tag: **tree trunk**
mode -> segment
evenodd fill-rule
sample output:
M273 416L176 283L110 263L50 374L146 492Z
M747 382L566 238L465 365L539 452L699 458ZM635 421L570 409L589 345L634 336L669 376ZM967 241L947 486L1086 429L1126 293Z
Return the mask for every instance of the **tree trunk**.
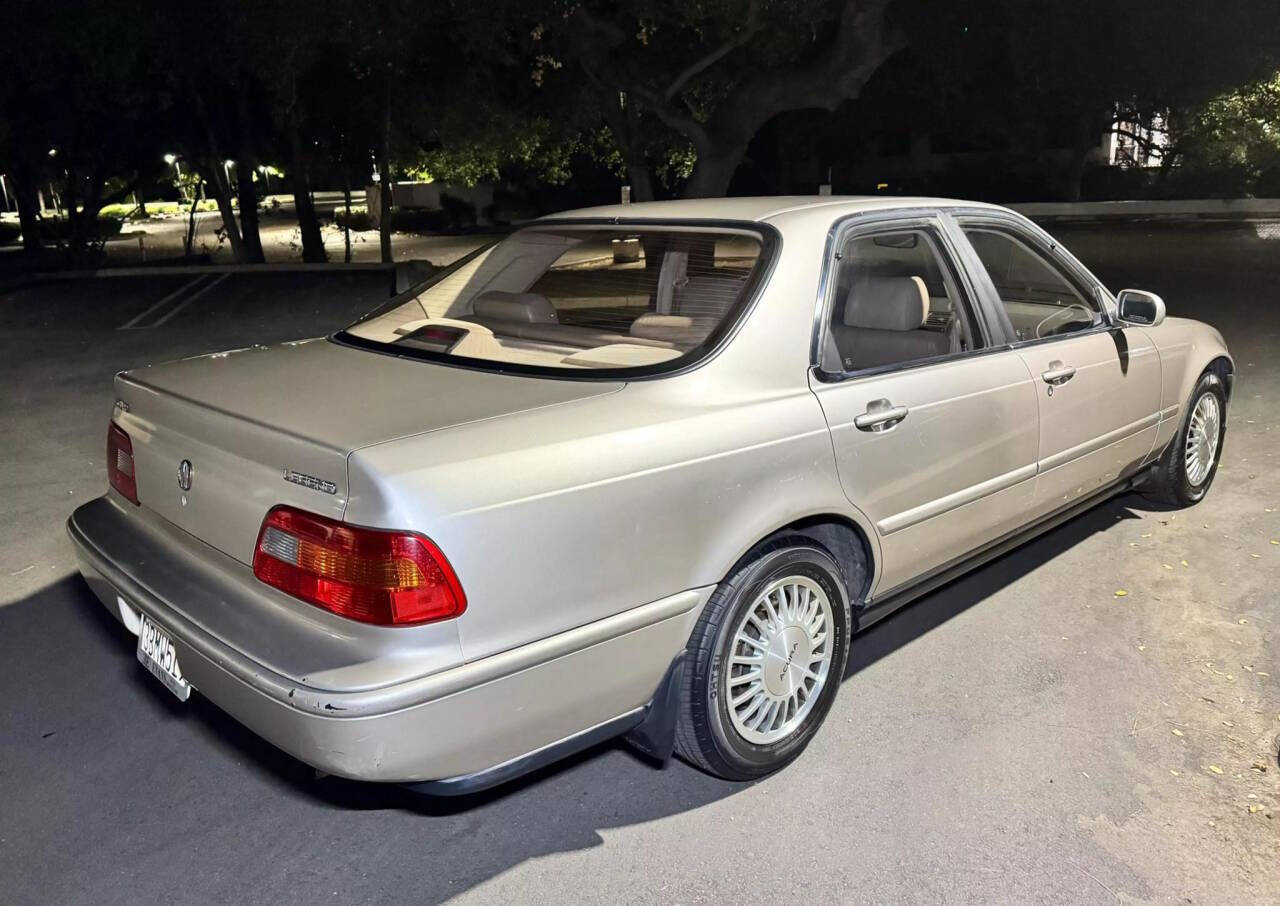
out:
M188 222L186 234L184 240L184 259L190 259L193 252L197 208L200 196L199 188L198 184L192 187L191 196L191 203L188 218Z
M350 227L351 219L351 194L350 175L344 164L343 168L345 216L344 225L344 263L350 263L352 258L351 231Z
M237 262L245 263L245 254L242 238L231 202L231 188L227 178L227 173L219 156L215 153L205 162L204 171L205 180L212 185L215 198L234 257Z
M631 191L631 200L635 202L653 201L655 197L651 172L645 151L644 132L640 119L640 112L634 97L627 97L624 105L618 93L604 88L601 92L601 108L618 150L624 159Z
M651 201L655 198L651 171L647 158L644 138L646 134L641 121L640 110L633 98L622 113L625 120L626 132L624 154L631 187L631 199L635 202Z
M244 245L245 263L256 264L266 262L261 242L257 207L258 197L253 177L255 172L251 144L251 134L248 89L246 82L242 79L237 86L236 99L236 113L239 134L236 164L240 221Z
M392 210L394 187L390 167L391 109L391 85L389 70L383 97L382 119L377 150L377 165L380 177L378 226L381 261L388 264L393 261L391 236L392 226Z
M243 149L236 162L238 196L240 220L243 241L244 263L253 264L265 263L265 257L260 238L258 211L258 198L253 179L253 166L251 157Z
M1082 180L1089 151L1097 144L1097 139L1103 129L1093 129L1094 117L1082 114L1077 116L1074 123L1072 146L1069 159L1062 178L1062 191L1063 199L1068 202L1079 202L1082 194Z
M311 263L325 263L327 258L313 201L298 127L291 115L289 125L289 135L291 154L290 179L301 236L304 262Z
M727 192L733 176L745 156L747 140L713 140L709 143L710 147L698 149L697 158L693 171L682 192L683 198L694 198L723 197Z
M655 197L651 173L647 159L642 155L637 158L627 156L627 168L631 189L631 201L636 202L654 201Z
M10 173L22 233L24 253L31 258L38 256L43 248L40 239L40 206L36 182L21 172Z

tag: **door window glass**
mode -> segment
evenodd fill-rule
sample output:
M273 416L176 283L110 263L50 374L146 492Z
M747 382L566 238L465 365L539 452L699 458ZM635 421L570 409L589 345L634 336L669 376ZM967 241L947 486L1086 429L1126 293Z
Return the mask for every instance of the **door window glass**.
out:
M1061 270L1032 248L1008 233L993 229L965 228L964 233L984 266L1019 340L1033 340L1087 330L1103 322L1097 303L1080 292Z
M845 372L916 362L980 347L972 327L973 322L931 229L922 228L853 236L841 247L823 361L826 371Z

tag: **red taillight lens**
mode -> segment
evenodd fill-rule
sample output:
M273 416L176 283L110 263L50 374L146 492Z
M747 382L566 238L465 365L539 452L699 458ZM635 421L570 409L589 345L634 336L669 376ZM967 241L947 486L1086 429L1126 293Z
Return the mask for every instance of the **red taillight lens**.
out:
M107 463L109 484L133 504L138 505L137 491L133 453L130 437L112 421L109 425L107 448Z
M358 527L281 505L271 510L265 518L254 553L253 567L256 578L291 595L347 618L380 625L403 625L430 622L459 616L466 608L465 595L452 568L440 550L423 535Z

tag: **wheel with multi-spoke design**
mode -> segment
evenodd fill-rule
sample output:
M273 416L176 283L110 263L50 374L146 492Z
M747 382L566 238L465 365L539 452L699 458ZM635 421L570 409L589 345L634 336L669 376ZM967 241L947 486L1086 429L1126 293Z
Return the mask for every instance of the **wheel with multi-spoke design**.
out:
M1143 489L1150 497L1178 506L1192 505L1203 498L1217 472L1225 431L1226 395L1221 376L1211 371L1201 376L1190 398L1188 410L1181 426L1160 460L1154 478Z
M842 570L826 552L805 538L782 538L769 543L717 589L702 614L689 642L690 663L686 666L676 740L678 752L691 763L728 779L753 779L780 768L799 755L826 716L840 682L846 661L851 620L849 601Z

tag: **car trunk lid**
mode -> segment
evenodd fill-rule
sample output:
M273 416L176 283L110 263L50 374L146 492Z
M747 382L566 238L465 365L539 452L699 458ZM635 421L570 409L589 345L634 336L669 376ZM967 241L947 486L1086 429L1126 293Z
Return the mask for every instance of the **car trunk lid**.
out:
M433 365L316 340L215 354L128 372L118 376L116 420L132 439L139 502L219 550L249 565L263 517L276 504L287 504L340 520L347 501L347 456L362 447L471 422L564 403L620 389L619 383L543 379Z

